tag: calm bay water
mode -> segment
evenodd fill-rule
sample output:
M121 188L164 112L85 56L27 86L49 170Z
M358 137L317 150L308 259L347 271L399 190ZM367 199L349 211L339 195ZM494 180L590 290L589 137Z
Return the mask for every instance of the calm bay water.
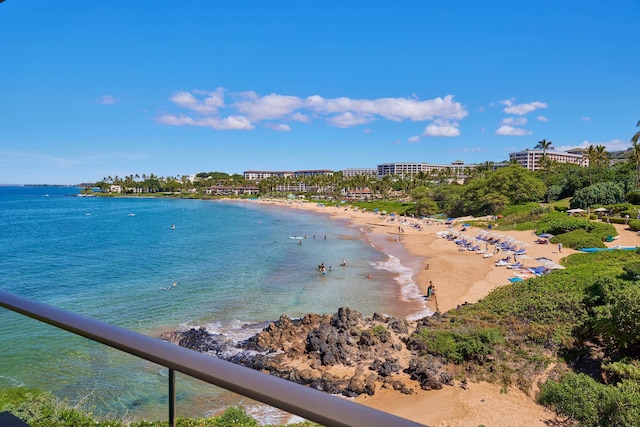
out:
M423 309L412 277L419 261L400 262L392 254L403 249L379 238L371 242L363 238L363 232L322 215L245 202L124 198L79 197L76 188L0 186L0 271L4 290L156 337L160 331L204 325L212 330L242 339L260 330L266 322L284 314L295 318L309 312L334 313L341 305L355 308L367 316L377 312L404 317ZM100 412L156 419L166 418L166 369L107 348L5 310L0 310L0 386L24 385L40 388L72 400L87 396L86 405ZM178 375L178 415L185 416L203 415L239 401L225 392ZM332 269L322 277L316 267L323 262ZM288 236L307 235L301 244ZM268 418L268 409L259 408L259 416ZM339 267L342 258L347 259L347 267Z

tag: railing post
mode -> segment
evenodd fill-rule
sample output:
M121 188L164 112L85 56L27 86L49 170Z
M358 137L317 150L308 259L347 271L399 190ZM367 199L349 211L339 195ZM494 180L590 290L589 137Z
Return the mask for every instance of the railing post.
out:
M169 391L168 395L169 401L169 427L175 427L175 414L176 416L175 409L176 402L175 383L175 372L173 368L169 368L168 376L169 386L168 384Z

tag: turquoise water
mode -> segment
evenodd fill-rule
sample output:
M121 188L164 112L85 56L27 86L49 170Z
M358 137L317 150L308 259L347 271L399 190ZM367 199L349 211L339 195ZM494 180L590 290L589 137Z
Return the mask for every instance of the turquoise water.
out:
M363 232L322 215L247 202L122 198L77 197L78 189L50 187L0 187L0 268L4 290L156 337L162 331L201 325L241 340L262 328L265 321L277 319L282 313L295 318L309 312L332 313L342 306L353 307L369 317L376 311L396 316L410 316L423 309L412 276L419 265L394 244L377 237L372 241L363 238ZM86 396L86 404L97 411L136 417L166 418L166 369L0 309L0 386L23 385L44 389L75 401ZM178 375L178 415L191 416L212 413L237 399L222 391ZM316 267L323 262L332 269L322 277ZM288 236L307 235L301 244ZM339 267L342 258L347 259L347 267ZM403 266L396 257L409 260ZM263 418L268 411L261 408Z

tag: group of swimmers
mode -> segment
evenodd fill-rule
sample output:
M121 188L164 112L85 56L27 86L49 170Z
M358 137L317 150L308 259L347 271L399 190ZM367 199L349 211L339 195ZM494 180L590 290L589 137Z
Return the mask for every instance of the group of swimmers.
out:
M322 274L323 276L327 274L326 273L327 271L332 271L332 267L330 265L327 270L323 261L319 266L318 264L318 269ZM340 266L345 267L346 265L346 261L343 257L340 264Z

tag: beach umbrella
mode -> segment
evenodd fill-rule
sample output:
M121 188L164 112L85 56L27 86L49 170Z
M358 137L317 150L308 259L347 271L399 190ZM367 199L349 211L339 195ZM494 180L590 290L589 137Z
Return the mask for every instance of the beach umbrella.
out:
M569 213L581 213L586 212L586 210L579 208L574 208L576 209L570 209L566 211Z
M549 233L543 233L539 235L538 236L538 237L543 238L551 238L555 236Z
M542 260L538 260L540 264L541 265L546 268L549 269L559 269L564 268L550 259L544 259Z
M594 212L604 212L608 211L608 209L603 207L598 208L594 209Z

